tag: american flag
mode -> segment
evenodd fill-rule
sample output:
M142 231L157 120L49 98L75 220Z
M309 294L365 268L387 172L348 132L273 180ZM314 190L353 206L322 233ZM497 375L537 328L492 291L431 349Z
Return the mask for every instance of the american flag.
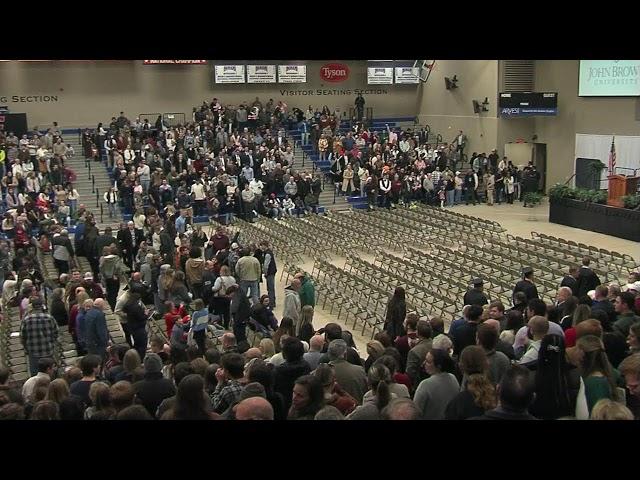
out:
M615 174L616 159L615 142L615 137L616 136L612 137L612 141L610 153L609 158L609 174L611 175Z

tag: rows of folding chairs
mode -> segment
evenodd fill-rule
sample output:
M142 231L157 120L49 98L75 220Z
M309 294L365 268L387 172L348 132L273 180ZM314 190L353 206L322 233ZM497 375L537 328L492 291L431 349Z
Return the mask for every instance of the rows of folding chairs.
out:
M267 240L272 248L276 256L286 261L295 262L301 262L304 249L301 245L288 239L278 235L266 228L260 228L254 224L241 220L234 223L233 231L239 231L239 235L238 239L241 244L246 245L252 243L257 244L263 240Z
M392 235L375 236L374 231L374 227L364 228L360 228L351 221L346 220L343 215L326 215L324 216L312 216L301 219L303 223L303 228L308 228L316 234L336 239L336 250L344 256L348 256L354 251L365 251L372 253L379 251L381 247L393 245Z
M438 282L445 295L455 304L457 313L461 311L463 307L464 294L470 287L470 280L475 277L482 277L484 281L484 290L491 301L499 300L506 305L511 304L512 288L514 284L504 280L506 269L490 265L477 261L471 256L460 251L454 251L446 247L434 246L431 253L426 253L411 247L405 247L404 262L422 271L422 277L431 282Z
M536 232L531 232L532 239L537 245L541 245L546 248L550 248L562 255L571 255L578 262L583 257L587 255L600 266L607 266L611 270L616 269L620 275L628 275L629 272L635 270L640 266L640 262L630 255L617 252L573 241Z
M322 256L331 257L330 253L334 247L332 239L315 236L305 229L301 228L299 223L283 221L278 221L263 217L255 224L261 227L266 228L277 237L284 239L284 241L297 246L302 249L302 253L312 257Z
M396 265L393 261L389 262L387 256L379 256L373 264L355 257L347 259L345 270L349 272L354 272L360 277L366 278L375 284L381 285L390 293L394 291L396 287L401 286L405 289L408 310L413 310L424 316L440 316L445 322L452 321L456 312L455 304L449 300L438 287L423 283L416 277L409 277L405 274L397 272Z
M372 283L368 279L348 272L322 259L316 259L311 274L316 288L318 305L324 309L328 308L330 313L336 312L339 320L344 313L346 324L352 318L354 330L359 321L362 328L362 336L368 327L371 332L371 338L379 331L383 329L387 302L389 297L388 291Z
M465 251L470 257L489 267L493 266L497 268L502 267L506 269L506 273L509 277L504 279L514 284L522 278L522 268L529 266L534 268L538 292L543 300L553 301L564 274L562 270L555 266L544 263L537 257L529 252L523 252L506 244L498 244L494 243L489 246L467 245Z
M493 221L467 215L456 212L449 209L444 209L428 205L417 203L417 208L413 211L427 215L433 218L437 218L448 223L454 223L468 228L475 229L484 230L497 233L502 233L506 231L498 222Z

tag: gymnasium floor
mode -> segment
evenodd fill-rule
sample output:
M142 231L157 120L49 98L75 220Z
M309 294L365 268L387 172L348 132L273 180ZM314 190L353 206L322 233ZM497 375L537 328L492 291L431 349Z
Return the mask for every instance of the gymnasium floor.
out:
M549 223L548 218L549 206L545 198L542 204L532 208L525 208L518 202L512 205L505 204L490 206L485 205L467 206L462 205L451 208L453 211L492 220L497 221L511 234L531 238L531 231L547 234L631 255L636 259L640 258L640 247L638 243L627 240L556 224ZM329 314L328 305L326 311L317 306L315 310L313 325L317 329L330 322L339 323L343 328L352 331L358 349L362 357L366 358L366 343L371 339L371 332L366 329L363 336L361 327L351 330L352 323L347 327L344 321L336 319L335 310L333 315ZM275 314L277 319L281 320L284 296L283 290L287 285L280 279L280 271L276 276L276 305ZM313 261L310 257L300 266L310 272L313 266ZM338 257L333 261L337 266L343 267L345 259ZM266 284L261 283L261 293L266 293ZM369 258L365 256L366 260L372 261L373 257Z

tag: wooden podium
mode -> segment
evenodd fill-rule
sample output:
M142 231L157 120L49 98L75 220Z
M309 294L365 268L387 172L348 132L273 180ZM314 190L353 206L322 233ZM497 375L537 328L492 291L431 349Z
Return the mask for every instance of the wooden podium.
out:
M621 197L635 193L637 190L640 177L627 177L623 175L611 175L608 177L609 183L607 205L623 208L624 204Z

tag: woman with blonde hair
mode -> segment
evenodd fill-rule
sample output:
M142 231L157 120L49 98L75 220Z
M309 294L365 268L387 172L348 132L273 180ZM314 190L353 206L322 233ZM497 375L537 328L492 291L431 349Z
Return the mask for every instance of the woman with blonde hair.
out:
M84 419L86 420L109 419L116 411L111 407L110 394L110 388L108 384L104 382L95 382L91 384L89 391L89 396L92 405L85 410Z
M269 338L263 338L260 342L258 348L262 351L264 362L268 362L271 357L275 354L275 346L273 340Z
M497 406L497 397L496 390L488 375L489 365L486 353L481 346L472 345L465 347L460 356L459 366L464 375L462 383L463 390L448 404L445 413L445 420L464 420L473 417L482 416L486 411L491 410Z
M116 383L123 380L133 383L138 379L141 379L143 374L142 363L139 353L135 349L131 348L125 354L122 361L123 369L115 378Z
M52 380L48 387L46 397L45 395L45 400L49 400L59 404L70 395L69 387L66 381L62 378L59 378Z
M576 342L576 326L582 322L590 318L591 314L591 309L588 305L580 304L575 307L572 317L572 323L571 327L565 330L565 343L567 348L575 346Z
M372 340L367 343L366 348L368 356L365 361L364 366L365 372L368 372L370 367L376 360L384 355L385 348L383 344L377 340Z
M315 332L314 328L312 323L314 314L314 308L310 305L306 305L301 309L301 314L298 320L296 327L297 336L299 339L308 343Z
M623 404L609 399L600 399L592 409L590 420L634 420L633 414L629 408Z

